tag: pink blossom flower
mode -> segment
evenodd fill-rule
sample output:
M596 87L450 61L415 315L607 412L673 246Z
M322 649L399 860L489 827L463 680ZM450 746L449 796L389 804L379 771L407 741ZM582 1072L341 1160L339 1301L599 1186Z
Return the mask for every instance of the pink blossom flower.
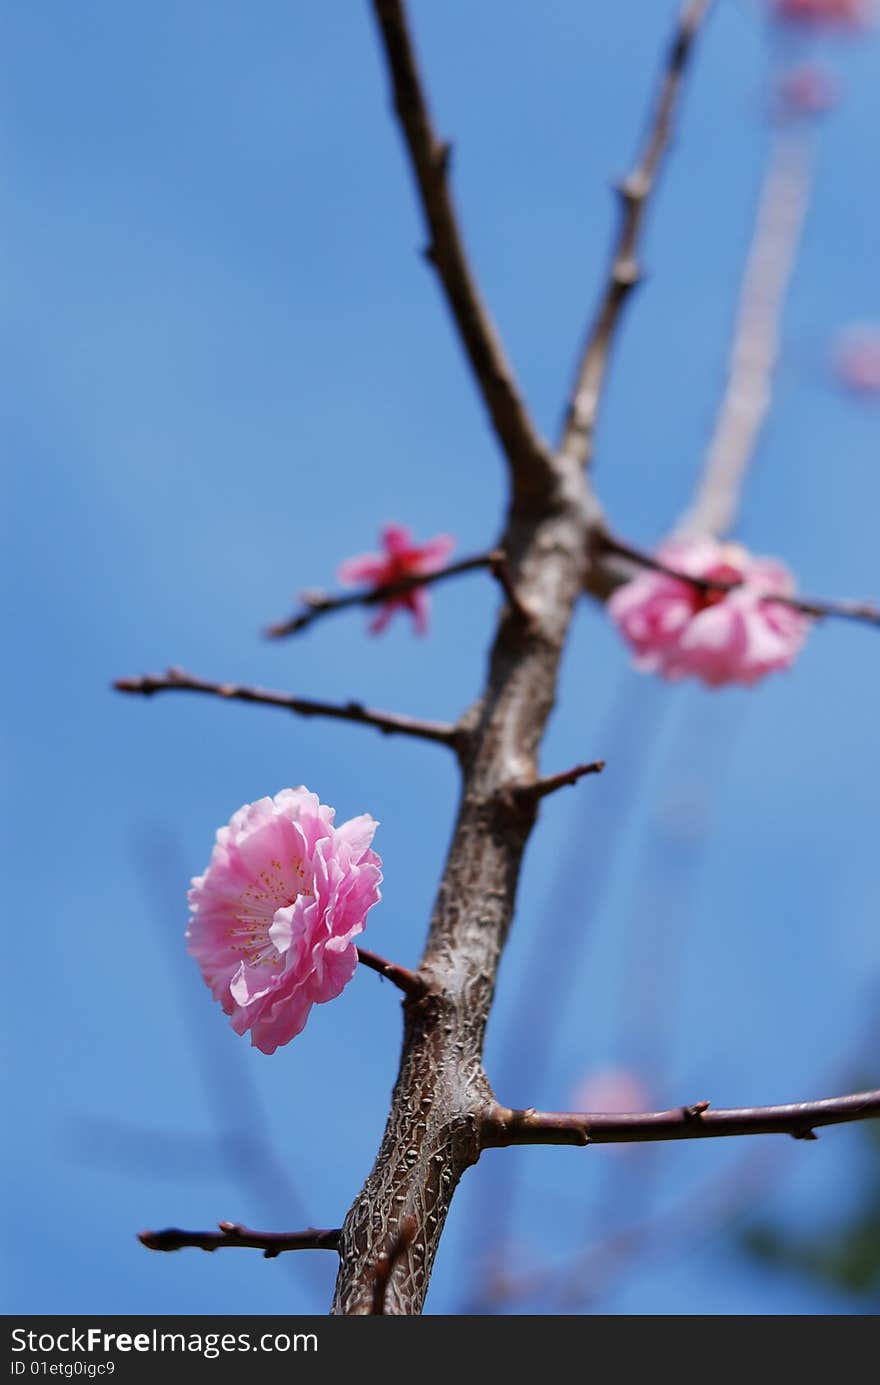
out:
M250 1029L252 1044L268 1055L302 1031L312 1006L336 998L351 978L358 962L354 938L363 931L368 910L380 899L381 860L369 847L378 823L366 813L335 827L333 810L322 803L302 785L243 806L218 833L207 872L193 879L189 899L192 916L187 933L188 948L199 964L204 979L240 1036Z
M802 116L815 116L823 114L833 107L838 98L838 87L833 75L829 70L816 63L803 63L782 74L777 87L778 99L782 114L795 117Z
M835 350L835 366L837 375L841 383L856 394L867 397L880 395L880 330L875 326L863 326L849 329L839 337Z
M810 27L830 27L856 29L868 26L873 18L873 0L772 0L775 17L784 22Z
M713 688L730 683L753 684L769 672L790 667L800 649L810 624L809 619L786 605L761 599L774 594L789 596L794 593L794 578L777 560L755 557L741 546L708 538L668 540L658 551L658 559L666 566L684 574L740 584L731 592L703 591L685 581L647 569L615 591L608 603L609 613L636 654L635 667L673 679L695 676Z
M634 1113L650 1109L651 1099L646 1085L636 1072L623 1068L610 1067L593 1071L581 1080L573 1092L572 1109L583 1112L602 1113Z
M381 541L385 552L359 555L342 563L337 572L338 580L344 585L366 584L374 588L386 585L413 576L433 573L441 569L455 546L455 540L449 535L441 534L421 545L414 544L409 528L395 524L386 524L381 531ZM397 609L407 609L412 613L417 631L426 634L431 600L425 587L414 587L381 603L379 612L369 625L370 634L378 634L383 631Z

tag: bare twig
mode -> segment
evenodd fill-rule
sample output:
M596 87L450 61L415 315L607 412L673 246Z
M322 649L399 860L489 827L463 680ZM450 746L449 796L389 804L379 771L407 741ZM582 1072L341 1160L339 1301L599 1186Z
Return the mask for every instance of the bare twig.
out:
M818 619L829 617L852 620L880 626L880 608L870 603L844 600L833 601L768 593L760 598L763 602L782 605L810 617ZM651 554L615 537L605 534L601 540L605 549L641 567L647 568L685 583L704 593L715 592L724 593L736 590L743 583L725 581L687 574L665 564Z
M670 139L672 120L693 42L708 9L709 0L689 0L682 11L675 35L669 49L665 74L645 144L635 168L620 185L621 217L608 280L585 342L559 446L560 452L587 466L591 460L592 444L609 358L624 304L643 274L637 257L646 208Z
M338 1251L341 1230L308 1228L297 1232L259 1232L231 1222L220 1221L218 1232L188 1231L173 1227L157 1231L146 1231L139 1233L138 1238L144 1246L151 1250L169 1252L189 1247L199 1248L209 1252L228 1247L252 1248L261 1250L265 1258L274 1258L287 1251L317 1249Z
M786 1134L798 1139L816 1139L813 1128L880 1117L880 1089L818 1101L772 1106L711 1111L706 1101L665 1111L633 1114L547 1113L530 1109L518 1110L496 1106L487 1114L482 1127L483 1147L542 1144L577 1145L642 1142L765 1134Z
M703 474L692 503L677 527L679 533L720 535L729 531L734 523L742 487L771 404L773 375L779 356L782 319L786 294L798 253L809 197L812 168L810 135L801 127L783 129L775 135L742 284L728 368L727 382L708 449Z
M531 784L517 786L515 793L518 798L525 801L536 802L564 787L573 785L586 775L601 773L605 767L605 760L597 760L593 762L579 764L563 772L537 780Z
M523 498L530 496L536 483L547 484L551 474L549 450L538 435L523 401L498 333L482 300L466 255L447 180L450 149L437 135L433 127L402 0L372 0L391 80L395 109L404 134L430 237L426 257L436 270L477 383L510 468L514 491Z
M216 683L197 678L178 668L169 668L164 675L150 675L116 680L113 686L120 692L148 696L167 691L193 692L216 696L228 700L272 706L303 716L320 716L372 726L386 734L401 734L456 747L459 734L453 725L422 720L401 715L367 709L357 702L334 704L299 698L286 693L230 683Z
M408 996L414 999L422 997L428 989L425 981L415 972L391 962L368 950L358 946L357 951L360 963L390 981Z
M417 1234L417 1224L414 1217L409 1216L402 1220L398 1233L394 1238L388 1251L380 1253L373 1270L373 1288L372 1315L384 1315L388 1287L391 1276L395 1267L412 1244Z
M357 606L367 606L393 600L414 589L435 584L456 576L480 569L488 569L494 574L499 555L494 551L475 555L429 573L414 574L389 583L344 594L310 593L303 594L304 609L288 619L269 626L265 631L267 637L275 639L298 633L323 616Z

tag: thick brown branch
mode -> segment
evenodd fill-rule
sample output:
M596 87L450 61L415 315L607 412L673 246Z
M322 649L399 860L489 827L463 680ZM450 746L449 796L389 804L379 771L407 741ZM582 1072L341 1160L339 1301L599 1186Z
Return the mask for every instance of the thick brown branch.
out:
M188 1231L173 1227L162 1230L141 1232L137 1238L150 1250L169 1252L188 1247L198 1248L209 1252L228 1247L252 1248L261 1250L265 1258L273 1258L287 1251L317 1249L338 1251L341 1233L339 1229L320 1229L310 1228L296 1232L260 1232L226 1221L218 1223L218 1232Z
M402 1222L399 1233L394 1239L388 1251L380 1253L373 1271L373 1286L372 1315L384 1315L388 1285L395 1266L408 1249L416 1237L418 1228L415 1217L405 1217Z
M511 1145L577 1145L643 1142L765 1134L786 1134L798 1139L815 1139L814 1128L880 1117L880 1089L823 1100L774 1106L711 1111L708 1101L660 1112L629 1114L547 1113L532 1109L516 1110L495 1106L485 1118L481 1134L483 1147L505 1147Z
M477 383L510 468L514 491L522 498L529 497L537 483L545 485L549 476L549 451L538 435L523 401L498 333L482 300L465 252L450 192L448 178L449 146L440 140L433 127L402 0L372 0L389 70L395 109L404 135L430 238L426 255L436 270Z
M479 1154L479 1122L493 1098L482 1067L482 1048L497 967L513 914L522 857L536 814L516 801L510 786L534 781L539 744L554 701L560 658L576 601L582 589L589 522L589 492L582 468L560 461L557 480L532 507L513 506L502 544L518 593L531 618L524 622L503 611L498 622L483 693L461 722L463 782L458 815L434 909L427 944L418 969L429 987L420 1004L403 1006L404 1034L400 1066L384 1137L372 1171L344 1221L334 1314L363 1315L373 1312L373 1269L378 1255L394 1243L406 1217L415 1217L418 1231L390 1273L384 1300L384 1314L409 1315L420 1312L444 1222L458 1181Z
M367 606L393 600L414 589L438 583L459 575L481 569L489 569L494 576L499 555L494 551L475 555L429 573L415 574L393 582L344 594L310 593L303 594L304 609L288 619L269 626L265 631L267 637L275 639L298 633L323 616L358 606Z
M197 678L178 668L171 668L163 675L150 675L116 680L113 686L120 692L148 696L167 691L195 692L219 697L228 700L272 706L303 716L320 716L372 726L386 734L401 734L456 747L460 735L454 726L368 709L356 702L334 704L295 697L287 693L229 683L216 683Z
M412 998L419 998L426 993L426 983L417 973L391 962L364 948L357 946L357 952L360 963L390 981L408 996Z
M777 133L773 144L743 278L728 367L727 381L707 453L705 467L692 504L677 527L679 533L721 535L733 527L742 488L771 405L773 377L779 355L782 317L804 225L812 177L811 139L802 126Z
M601 773L605 767L605 760L579 764L566 771L537 780L532 784L517 786L515 794L522 801L536 802L564 787L573 785L586 775Z
M594 319L587 334L559 446L560 452L587 466L591 459L593 438L610 354L624 305L641 276L638 252L647 205L670 139L672 122L692 44L706 13L710 0L688 0L681 14L676 33L669 49L666 70L646 141L637 165L619 187L621 210L619 230L613 252L609 276Z
M504 550L496 549L489 554L489 568L507 598L510 609L517 619L527 625L533 619L532 611L522 600L513 579Z
M870 603L844 600L833 601L775 594L769 594L761 598L764 602L782 605L816 619L831 617L852 620L880 626L880 608ZM663 563L652 555L606 533L601 540L606 550L626 559L640 567L647 568L688 584L702 592L731 592L742 584L686 574Z

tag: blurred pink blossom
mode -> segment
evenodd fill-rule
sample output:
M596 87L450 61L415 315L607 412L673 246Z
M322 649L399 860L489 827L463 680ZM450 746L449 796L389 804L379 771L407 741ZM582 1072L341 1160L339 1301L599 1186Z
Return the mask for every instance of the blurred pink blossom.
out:
M740 545L707 538L688 539L676 538L663 543L657 555L660 562L680 573L740 584L732 592L702 591L683 580L647 569L616 590L608 602L609 613L636 654L635 667L675 680L694 675L712 688L732 683L751 685L771 671L789 668L799 651L810 625L809 619L785 605L761 599L769 594L792 595L796 586L789 571L777 560L755 557Z
M218 833L206 874L193 879L189 899L192 916L187 933L188 949L198 962L204 980L241 1036L250 1028L252 1044L268 1055L302 1031L312 1006L338 996L358 966L354 938L363 931L368 910L380 899L381 859L369 848L378 823L366 814L334 827L334 812L302 785L243 806Z
M829 27L857 29L871 25L874 13L873 0L772 0L775 17L783 22L811 27Z
M650 1109L651 1099L646 1085L637 1073L627 1069L610 1067L605 1069L599 1069L587 1075L578 1085L573 1093L572 1110L597 1114L634 1113Z
M833 73L828 69L816 63L803 63L784 72L778 81L777 94L782 114L790 116L814 116L823 114L833 107L838 98L838 86Z
M864 396L880 396L880 327L867 325L848 329L839 336L834 350L836 374L843 385L857 394Z
M441 569L455 546L455 540L449 535L441 534L421 545L414 544L409 528L395 524L386 524L381 531L381 541L385 552L359 555L343 562L338 569L337 578L344 585L368 585L375 588L413 576L432 573ZM369 625L370 634L378 634L384 630L397 609L407 609L412 613L417 631L421 634L427 633L430 599L425 587L415 587L382 603L378 613Z

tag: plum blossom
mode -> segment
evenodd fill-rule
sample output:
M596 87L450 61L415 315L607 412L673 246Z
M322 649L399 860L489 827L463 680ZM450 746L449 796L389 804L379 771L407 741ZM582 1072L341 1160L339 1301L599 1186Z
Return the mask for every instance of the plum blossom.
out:
M343 585L367 585L376 588L413 576L433 573L441 569L455 546L455 540L449 535L441 534L421 545L415 543L409 528L396 524L385 524L380 536L384 552L359 555L342 562L336 576ZM379 634L385 629L397 609L407 609L412 613L416 630L421 634L427 633L430 599L426 587L414 587L382 602L379 611L368 627L371 634Z
M880 327L866 326L850 328L840 335L835 346L835 367L838 378L843 385L854 393L866 398L880 396Z
M834 106L838 98L838 86L832 72L817 63L803 63L784 72L778 81L777 94L780 111L785 117L812 117L824 114Z
M873 0L773 0L774 17L783 22L807 27L849 29L859 29L870 25L873 17Z
M187 942L215 999L219 1001L236 1033L251 1031L251 1044L269 1055L302 1031L312 1006L336 998L351 978L358 962L354 938L363 931L367 912L380 900L381 860L369 847L378 823L366 813L335 827L333 811L302 785L243 806L218 833L207 872L192 880Z
M607 1067L592 1071L579 1082L572 1095L572 1110L596 1113L634 1113L651 1108L651 1098L646 1084L635 1071L624 1068Z
M664 566L687 575L740 584L730 591L706 591L661 571L645 570L615 591L608 603L609 613L636 655L635 667L674 680L694 675L712 688L732 683L751 685L770 672L791 667L809 630L810 619L786 605L763 599L771 595L794 595L794 581L788 570L777 560L755 557L740 545L707 538L672 538L663 544L656 555Z

